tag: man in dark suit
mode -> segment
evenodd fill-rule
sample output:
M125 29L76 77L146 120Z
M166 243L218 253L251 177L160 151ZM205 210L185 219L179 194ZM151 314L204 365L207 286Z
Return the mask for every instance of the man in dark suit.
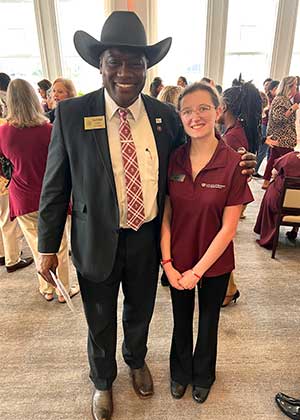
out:
M77 271L88 327L88 351L90 367L90 376L95 386L92 409L94 419L110 419L113 410L112 397L112 384L117 374L115 355L116 347L117 299L119 287L122 282L124 297L123 321L124 337L122 349L124 360L129 366L135 391L142 399L153 395L153 384L150 372L145 362L149 324L152 316L156 291L159 261L159 235L164 203L169 153L182 139L181 126L176 112L164 104L141 93L145 83L147 69L160 61L167 53L171 44L171 37L148 47L143 25L134 13L119 11L111 14L103 26L100 42L81 30L76 33L74 39L76 49L84 60L95 67L100 67L104 88L79 98L63 101L57 108L40 205L39 216L39 250L41 254L40 273L52 284L50 271L55 272L58 260L54 254L58 250L64 226L71 192L73 205L72 218L72 256ZM127 153L126 146L134 148Z

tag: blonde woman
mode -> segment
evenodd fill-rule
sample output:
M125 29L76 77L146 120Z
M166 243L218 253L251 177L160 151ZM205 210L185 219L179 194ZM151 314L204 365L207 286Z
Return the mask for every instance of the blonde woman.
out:
M296 112L300 106L296 103L292 103L292 98L296 95L297 89L297 78L292 76L284 77L278 86L277 94L272 103L269 114L269 119L267 129L267 138L266 142L271 148L271 152L265 171L263 178L264 178L263 189L267 189L270 183L271 175L275 160L284 155L294 150L294 148L297 144L297 138L295 120L296 122Z
M53 102L53 108L47 115L47 116L52 124L55 118L55 109L58 103L63 100L74 97L78 96L77 95L76 89L72 80L66 78L60 77L53 82L51 96L51 98Z
M176 86L168 85L163 88L160 92L157 98L159 100L162 102L169 103L167 104L172 104L177 108L178 103L178 99L180 95L183 91L183 88L180 86Z
M36 265L38 256L37 243L37 230L38 210L43 178L45 169L52 127L45 116L37 95L32 87L26 80L16 79L10 83L7 94L7 102L8 108L7 123L0 127L0 154L9 159L13 165L13 174L9 189L10 219L16 218L32 252ZM69 282L69 266L66 234L64 234L58 256L59 260L58 276L72 297L79 292L78 287L71 288ZM39 277L39 291L48 302L54 298L54 287ZM56 290L59 302L64 303L64 297Z

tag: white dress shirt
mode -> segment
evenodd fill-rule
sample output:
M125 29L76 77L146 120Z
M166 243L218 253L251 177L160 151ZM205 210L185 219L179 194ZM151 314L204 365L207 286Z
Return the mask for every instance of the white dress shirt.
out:
M137 100L128 108L129 112L127 117L131 130L132 137L135 145L142 187L145 215L145 223L153 220L158 214L157 198L158 186L158 156L155 139L153 133L141 96L139 96ZM109 147L116 188L120 218L120 227L127 228L127 205L125 179L121 150L121 146L119 132L120 120L118 112L119 107L113 100L105 89L105 98L106 120Z

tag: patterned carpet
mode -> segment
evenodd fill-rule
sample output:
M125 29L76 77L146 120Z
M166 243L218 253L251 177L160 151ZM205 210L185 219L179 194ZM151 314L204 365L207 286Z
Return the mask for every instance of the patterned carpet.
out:
M299 337L300 315L300 279L299 275L300 239L293 245L285 239L285 228L282 227L276 261L271 259L270 252L259 247L255 242L256 236L252 231L262 194L261 180L252 180L251 186L257 201L247 207L246 218L240 222L236 242L236 253L237 267L235 275L241 294L238 303L222 310L220 326L217 379L206 403L200 406L192 400L190 388L182 400L176 401L169 394L168 357L172 324L170 301L168 288L158 287L157 301L149 338L149 350L147 360L155 381L155 396L150 400L142 401L137 398L130 384L127 368L120 355L122 332L119 322L119 340L117 353L119 373L114 386L114 420L142 419L161 420L193 419L212 420L279 420L284 418L275 405L274 396L279 390L300 396L300 341ZM34 266L9 275L4 268L0 267L0 358L1 362L0 379L0 420L91 420L90 407L92 386L88 378L88 367L86 353L86 327L79 295L73 299L77 312L74 316L67 307L55 301L48 303L38 293ZM121 320L121 297L118 316Z

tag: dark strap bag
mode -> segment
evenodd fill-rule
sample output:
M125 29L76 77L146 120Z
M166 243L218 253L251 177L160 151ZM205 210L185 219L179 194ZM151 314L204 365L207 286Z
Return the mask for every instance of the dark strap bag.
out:
M2 172L4 176L8 181L8 183L6 186L7 188L11 180L13 171L13 166L10 160L3 156L0 156L0 163L2 168Z

